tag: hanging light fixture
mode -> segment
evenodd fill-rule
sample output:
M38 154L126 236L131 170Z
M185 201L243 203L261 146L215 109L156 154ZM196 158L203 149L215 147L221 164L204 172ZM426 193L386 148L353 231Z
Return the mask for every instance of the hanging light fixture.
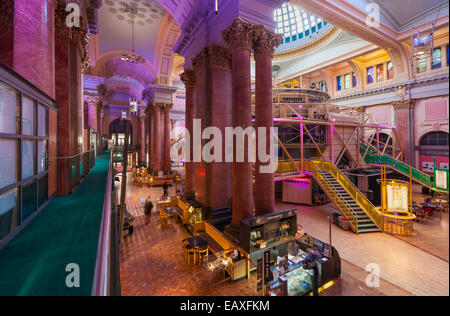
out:
M129 63L136 64L143 64L147 61L144 60L146 59L141 56L137 54L135 54L135 46L134 48L135 42L135 17L138 13L138 7L132 6L126 4L125 9L125 11L131 14L132 16L132 53L123 54L121 58L121 60Z
M130 90L130 94L129 103L130 109L129 107L130 113L137 113L138 111L138 102L132 98L131 93L131 88Z
M215 0L215 14L217 15L219 10L218 7L218 0Z
M412 30L411 43L411 66L414 67L414 62L419 60L428 58L433 56L434 40L434 30L440 11L441 7L439 7L436 16L435 21L432 23L431 32L425 32L421 33L419 30L416 34L414 31L414 26Z

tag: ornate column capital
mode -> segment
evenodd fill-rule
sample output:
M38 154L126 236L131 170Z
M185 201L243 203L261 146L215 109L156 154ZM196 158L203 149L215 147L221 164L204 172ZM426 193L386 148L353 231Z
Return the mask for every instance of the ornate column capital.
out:
M414 99L406 99L408 100L396 101L392 102L392 107L393 105L394 110L411 109L414 109L415 101Z
M238 17L236 17L231 25L225 30L222 33L223 38L226 43L233 49L251 50L253 41L253 24L247 22L243 20Z
M100 104L101 103L102 108L103 106L103 105L99 96L95 96L87 95L85 97L85 101L88 105L89 106L94 106L98 107Z
M165 112L171 112L172 108L173 108L173 104L164 104L163 109Z
M253 36L253 49L256 56L267 55L273 57L275 48L277 48L281 44L282 40L282 35L274 33L274 32L267 29L262 25L255 25L252 32Z
M192 63L195 72L199 72L204 70L207 68L216 68L231 71L232 65L232 56L230 50L226 48L212 44L211 44L203 49L197 56L193 58Z
M139 118L140 122L145 123L145 122L147 118L148 117L144 114L140 114L142 115L139 115Z
M180 76L181 81L184 83L186 88L194 88L196 85L196 81L195 72L192 70L185 70Z

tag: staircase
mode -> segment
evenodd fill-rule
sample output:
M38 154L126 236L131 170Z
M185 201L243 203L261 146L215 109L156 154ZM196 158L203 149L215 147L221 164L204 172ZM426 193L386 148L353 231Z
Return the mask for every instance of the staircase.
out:
M340 213L348 219L352 230L356 233L361 233L378 232L383 230L383 217L381 213L356 187L338 168L328 161L322 161L313 159L305 163L307 169L313 176L322 189L329 197L338 208Z
M344 204L347 212L340 212L343 214L348 213L349 210L356 219L356 224L354 229L356 233L380 232L380 230L377 226L372 220L364 211L355 201L336 179L331 172L321 170L319 172L322 178L326 181L328 190L331 189L336 193L334 195L338 197L340 201L337 206L340 208ZM330 194L328 191L327 193L329 196Z

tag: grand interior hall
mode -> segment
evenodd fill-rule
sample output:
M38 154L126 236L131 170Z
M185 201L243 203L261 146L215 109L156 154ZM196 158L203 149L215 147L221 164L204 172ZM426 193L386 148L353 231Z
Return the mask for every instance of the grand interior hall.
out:
M449 1L441 0L0 0L0 296L163 296L179 299L166 307L175 311L231 311L241 297L247 297L249 309L281 310L286 304L276 296L449 296Z

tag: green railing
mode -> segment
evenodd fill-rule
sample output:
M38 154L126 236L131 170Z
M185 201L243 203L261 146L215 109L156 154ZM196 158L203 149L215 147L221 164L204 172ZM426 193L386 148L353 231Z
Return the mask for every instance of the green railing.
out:
M432 179L431 176L407 164L397 160L390 156L386 155L377 155L373 149L369 149L369 150L364 159L365 163L370 164L384 165L389 166L394 169L408 177L412 176L413 180L422 184L432 189L439 191L444 191L448 192L448 190L437 188L435 183ZM367 146L363 145L361 147L361 151L364 155L367 149Z

